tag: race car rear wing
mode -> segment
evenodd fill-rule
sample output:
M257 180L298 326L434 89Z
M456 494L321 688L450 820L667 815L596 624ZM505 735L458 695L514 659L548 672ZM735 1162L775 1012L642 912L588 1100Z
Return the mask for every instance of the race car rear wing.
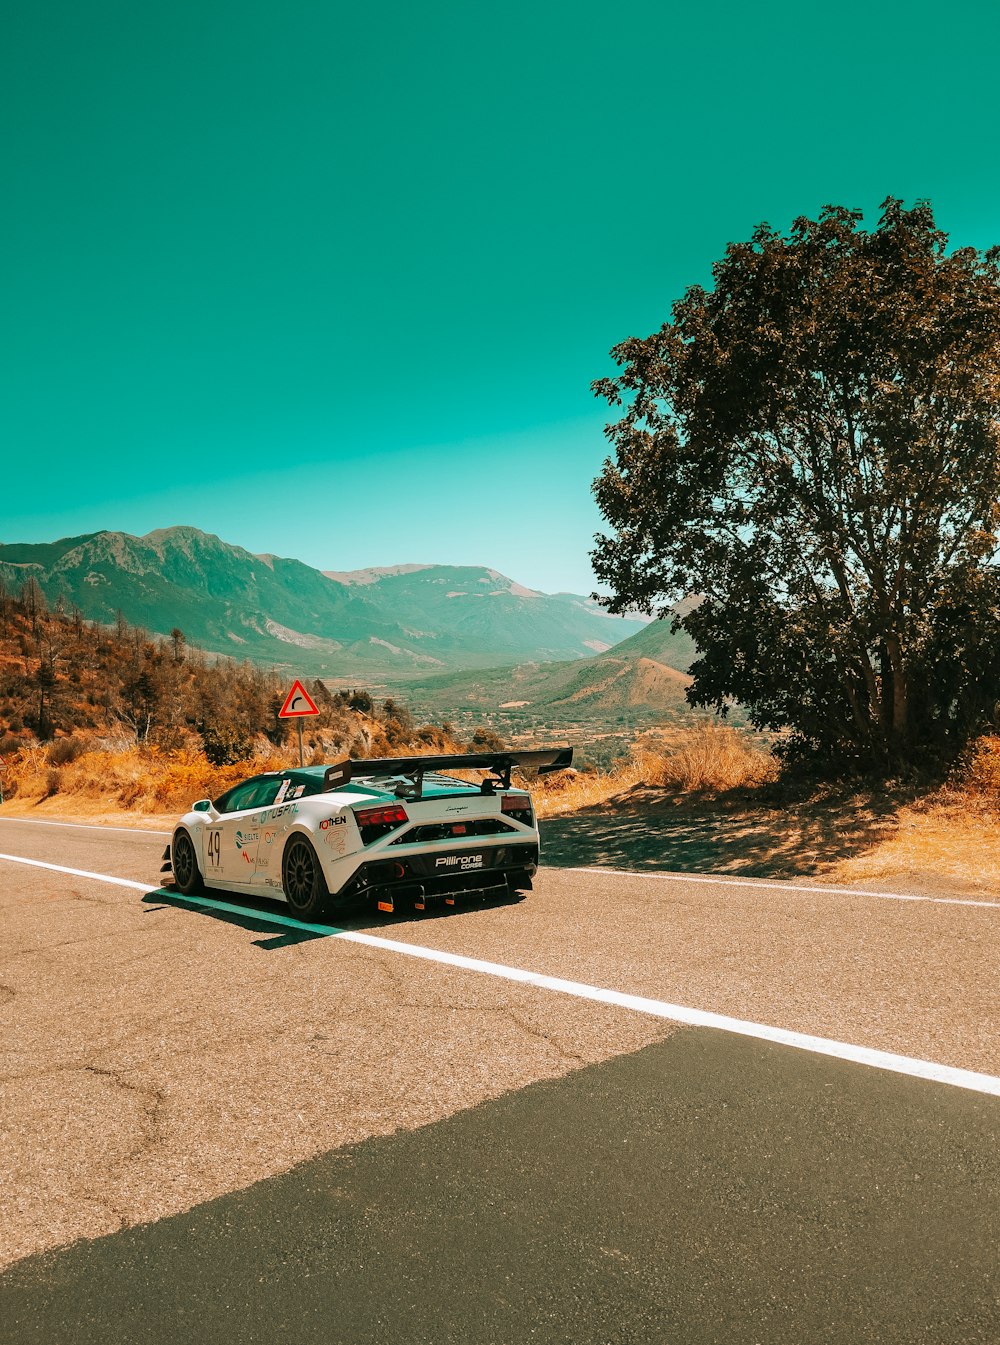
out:
M441 769L485 769L495 773L482 782L481 791L490 795L498 787L509 789L512 770L516 767L535 769L541 774L568 768L572 765L573 747L565 747L556 749L437 755L377 759L345 760L329 767L324 774L324 790L329 791L358 778L364 779L397 776L405 777L409 783L396 791L418 800L421 796L424 773Z

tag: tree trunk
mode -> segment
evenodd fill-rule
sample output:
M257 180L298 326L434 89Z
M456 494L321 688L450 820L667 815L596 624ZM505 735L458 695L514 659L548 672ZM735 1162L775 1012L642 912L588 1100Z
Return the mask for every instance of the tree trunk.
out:
M892 746L897 750L905 744L909 728L909 690L907 673L904 665L901 645L898 635L891 633L886 636L886 649L892 674L891 731Z

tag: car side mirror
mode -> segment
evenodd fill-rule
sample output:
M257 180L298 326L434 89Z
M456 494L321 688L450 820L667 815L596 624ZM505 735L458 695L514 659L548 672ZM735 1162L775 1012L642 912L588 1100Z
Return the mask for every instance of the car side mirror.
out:
M199 812L209 812L213 810L213 805L211 799L203 799L196 802L192 805L192 811Z

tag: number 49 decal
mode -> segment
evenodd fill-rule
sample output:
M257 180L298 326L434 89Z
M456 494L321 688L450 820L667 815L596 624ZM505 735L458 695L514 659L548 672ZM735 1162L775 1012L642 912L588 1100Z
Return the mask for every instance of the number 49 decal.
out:
M208 833L206 855L208 863L214 866L220 864L221 850L221 831L217 830Z

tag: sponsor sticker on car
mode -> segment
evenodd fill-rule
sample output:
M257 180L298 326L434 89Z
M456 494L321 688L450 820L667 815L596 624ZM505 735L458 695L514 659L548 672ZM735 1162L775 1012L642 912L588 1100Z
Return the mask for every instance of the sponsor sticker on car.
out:
M469 854L446 856L440 856L435 859L435 869L450 869L465 870L482 868L484 864L484 856L480 854Z

